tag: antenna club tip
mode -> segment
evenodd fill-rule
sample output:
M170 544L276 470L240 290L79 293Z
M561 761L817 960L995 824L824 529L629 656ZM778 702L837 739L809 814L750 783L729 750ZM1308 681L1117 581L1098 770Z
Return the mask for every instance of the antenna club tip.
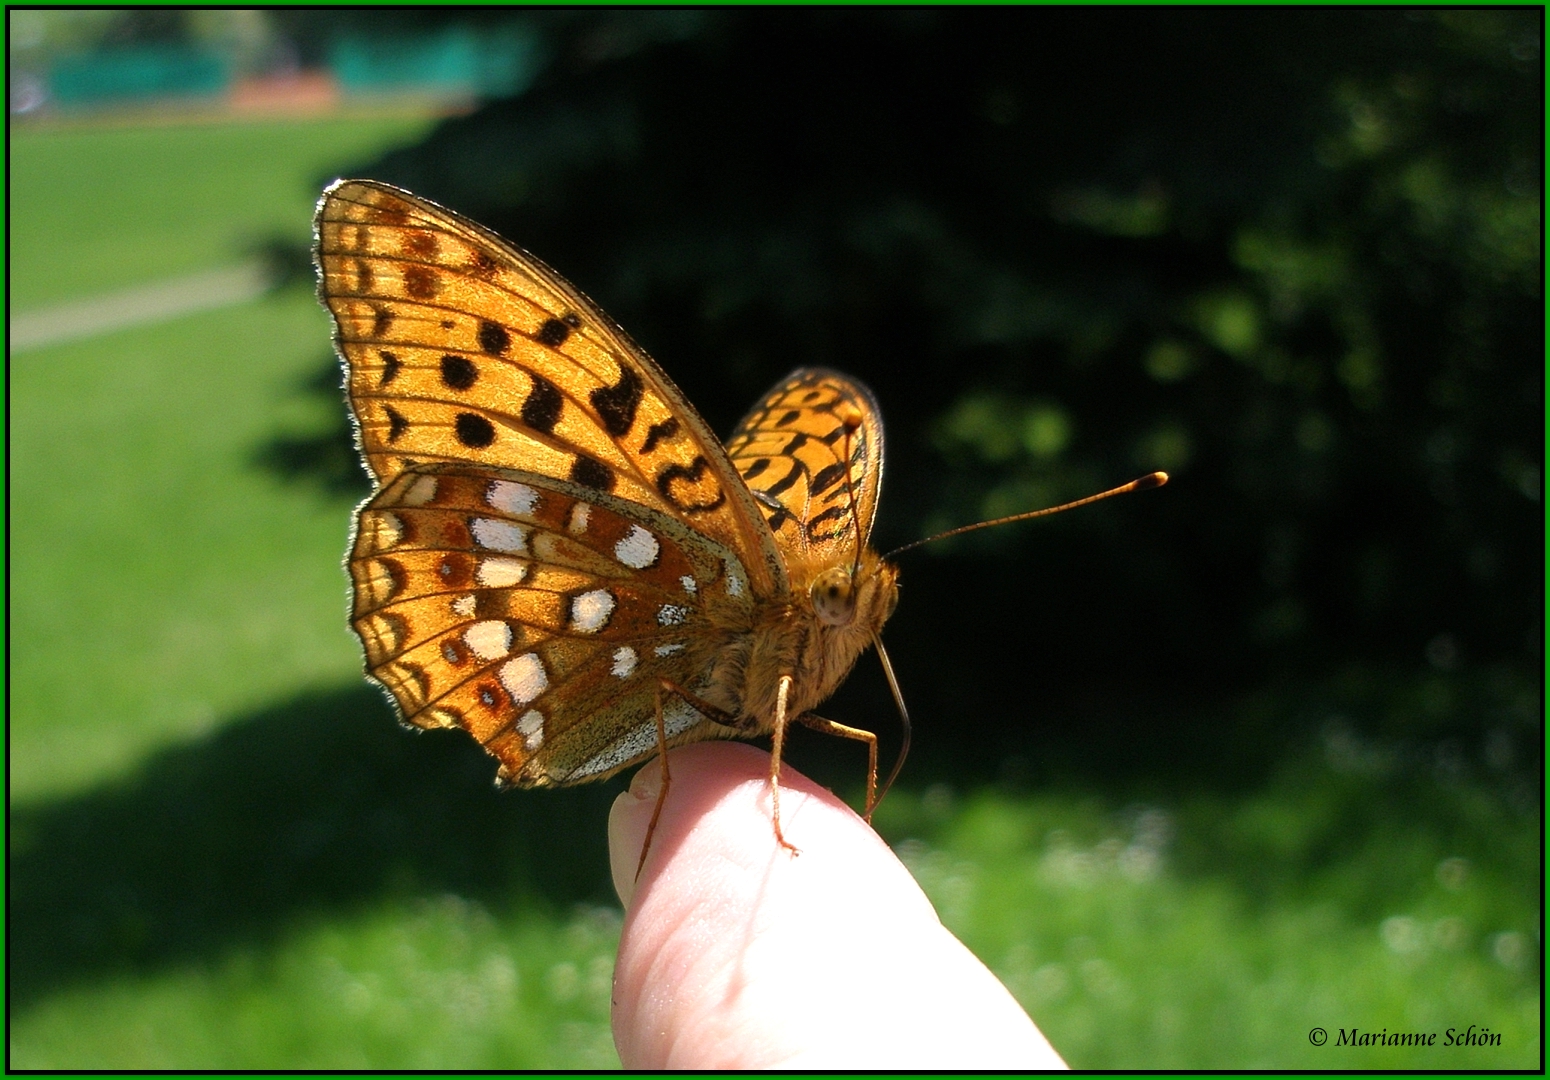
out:
M1148 475L1140 478L1136 481L1134 490L1146 490L1163 486L1169 481L1168 473L1161 471L1156 471Z
M839 418L845 430L853 435L863 424L864 419L860 411L853 403L846 401L840 403L837 410Z

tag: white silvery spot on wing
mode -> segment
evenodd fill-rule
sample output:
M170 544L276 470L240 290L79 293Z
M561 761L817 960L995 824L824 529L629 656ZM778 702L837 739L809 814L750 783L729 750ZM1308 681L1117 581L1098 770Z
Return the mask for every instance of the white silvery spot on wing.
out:
M669 644L661 645L654 648L655 655L662 657L672 655L683 650L685 647L683 643L671 643Z
M661 626L672 626L684 624L688 616L690 609L677 605L667 604L660 608L657 616L657 620Z
M403 505L418 507L427 504L435 498L438 484L435 476L422 475L413 480L401 499Z
M510 627L505 621L487 620L469 625L463 632L463 639L475 656L482 660L491 661L505 656L510 652L512 643L512 632Z
M633 525L629 534L616 543L614 550L617 559L623 564L634 569L643 569L655 564L660 552L660 544L650 532L638 525Z
M524 705L538 697L548 687L548 675L538 654L530 652L514 658L502 666L499 672L500 681L517 705Z
M572 508L567 523L567 531L573 535L581 535L587 530L591 508L589 504L582 502L577 502Z
M477 604L475 595L470 593L458 596L452 599L450 606L452 613L462 618L472 618L476 612Z
M517 554L525 554L527 550L528 529L502 520L483 518L474 518L470 524L470 530L476 543L485 549Z
M739 597L745 592L746 585L741 568L735 565L730 558L725 563L725 589L730 596Z
M580 633L595 633L605 626L615 608L615 599L611 593L603 589L596 589L576 596L571 600L570 617L571 628Z
M519 560L499 557L488 557L480 560L476 573L476 579L480 585L490 588L510 587L521 583L528 574L529 564Z
M691 575L683 575L680 579L681 584L686 592L692 595L697 594L697 583L695 578Z
M540 711L535 709L527 712L519 719L516 726L518 731L524 736L524 746L530 751L536 751L542 746L544 735L543 731L544 717Z
M620 646L613 654L612 674L620 678L627 678L634 672L638 659L636 651L628 646Z
M513 516L530 515L536 507L539 499L538 492L530 486L512 481L496 480L489 484L485 497L486 504L493 508Z

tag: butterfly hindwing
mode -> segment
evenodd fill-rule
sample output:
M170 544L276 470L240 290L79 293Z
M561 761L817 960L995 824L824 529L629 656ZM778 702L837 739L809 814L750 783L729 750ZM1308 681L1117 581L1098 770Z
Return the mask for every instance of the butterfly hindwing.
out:
M799 555L815 564L845 563L869 536L880 490L884 451L881 413L871 393L863 384L838 372L817 368L799 369L775 386L742 420L727 443L728 456L752 492L783 552L791 559ZM844 456L848 445L850 482L847 486ZM846 417L857 423L847 440Z
M421 727L464 727L502 762L502 777L528 787L599 779L656 753L656 701L661 679L703 693L707 666L704 603L712 597L747 598L747 573L736 553L666 515L572 483L529 472L443 464L405 468L361 508L348 566L355 586L352 621L365 646L369 673L390 692L405 719ZM670 745L730 734L669 694L662 703Z

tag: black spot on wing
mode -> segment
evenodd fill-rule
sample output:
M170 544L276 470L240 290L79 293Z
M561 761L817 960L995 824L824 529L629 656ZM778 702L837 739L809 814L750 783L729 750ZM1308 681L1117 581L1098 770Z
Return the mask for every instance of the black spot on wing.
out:
M619 381L615 385L598 388L592 391L590 398L609 434L619 438L625 435L632 429L637 409L644 392L644 386L638 374L630 367L621 365Z
M364 294L371 291L374 280L374 275L370 264L363 260L356 259L354 265L357 282L357 292Z
M385 335L394 318L394 313L385 306L373 305L372 309L374 317L372 335L376 338L381 338Z
M379 355L383 363L379 386L387 386L398 374L402 365L398 356L391 352L379 350Z
M490 356L501 356L506 354L510 347L510 336L507 330L499 324L488 320L481 320L478 331L478 339L481 351Z
M725 500L725 493L717 485L715 497L707 502L696 503L683 501L674 492L673 487L675 480L686 480L691 484L697 484L709 467L704 456L697 456L690 466L675 464L669 465L658 474L656 482L658 490L666 500L685 513L705 512L721 506Z
M495 429L488 419L478 414L465 412L457 415L455 422L455 431L459 442L468 447L477 449L487 447L492 444L495 438Z
M550 348L556 348L567 340L571 329L565 322L552 318L545 321L539 328L535 335L535 341Z
M793 435L790 441L780 450L780 456L791 456L808 441L809 436L800 432Z
M649 453L653 450L661 439L675 436L679 429L679 423L676 418L670 417L668 419L652 425L648 428L646 438L641 447L641 454Z
M503 708L507 699L501 688L495 682L488 682L477 685L476 694L481 704L492 712L497 712Z
M578 454L572 465L570 477L573 482L604 492L611 491L615 484L616 480L613 470L606 465L586 455Z
M800 410L790 410L785 413L776 421L774 426L781 427L793 422L801 416Z
M468 358L459 355L447 354L441 357L440 364L442 381L448 388L459 391L466 391L474 385L478 377L478 369Z
M409 428L409 421L389 405L383 407L389 423L389 430L387 436L387 441L392 444Z
M552 433L562 412L564 400L558 388L534 372L531 376L532 387L522 406L520 415L523 423L532 428L547 434Z
M766 471L772 461L768 458L759 458L742 474L746 480L751 480L759 476Z

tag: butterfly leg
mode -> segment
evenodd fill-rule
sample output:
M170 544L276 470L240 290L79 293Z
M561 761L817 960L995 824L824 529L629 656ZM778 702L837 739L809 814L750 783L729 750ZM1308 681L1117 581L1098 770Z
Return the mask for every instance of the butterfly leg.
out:
M635 877L637 881L646 860L671 781L668 765L663 704L663 692L667 687L659 683L655 695L655 718L661 769L661 783L659 791L640 854Z
M671 783L668 761L663 703L665 693L675 694L713 722L736 729L741 727L731 714L707 702L668 679L659 678L655 696L655 717L662 782L637 865L636 880L643 868Z
M834 722L808 712L795 718L798 722L814 730L827 734L867 743L869 757L867 794L864 818L869 824L876 802L878 747L877 737L874 733Z
M785 731L787 723L787 704L789 692L794 680L791 675L781 675L778 683L776 715L773 732L773 748L771 760L770 781L772 800L772 815L777 842L795 855L800 854L799 850L785 839L780 822L779 799L779 774Z
M794 854L799 854L799 850L785 839L780 823L779 804L779 770L787 718L787 702L794 679L788 675L781 676L778 688L770 777L774 831L779 844ZM750 720L743 720L707 702L667 679L659 679L658 698L659 741L662 747L665 779L665 738L661 710L663 691L675 693L697 711L716 723L745 735L757 731L757 722ZM663 795L659 795L657 814L667 786L664 778Z

